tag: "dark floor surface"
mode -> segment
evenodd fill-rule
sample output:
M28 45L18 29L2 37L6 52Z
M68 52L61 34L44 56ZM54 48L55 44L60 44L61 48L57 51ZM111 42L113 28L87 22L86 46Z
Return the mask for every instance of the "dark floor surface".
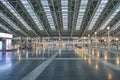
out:
M38 66L49 58L56 53L58 53L58 54L42 73L42 74L39 75L36 80L120 80L120 70L117 70L113 69L106 65L100 62L98 59L103 60L116 66L119 68L120 68L120 56L118 52L118 54L110 53L107 51L102 51L91 49L92 50L85 49L81 49L74 47L73 47L69 46L71 47L57 48L50 48L42 49L44 48L28 50L24 50L18 51L20 50L15 51L11 51L4 53L0 52L0 80L21 80L31 72Z

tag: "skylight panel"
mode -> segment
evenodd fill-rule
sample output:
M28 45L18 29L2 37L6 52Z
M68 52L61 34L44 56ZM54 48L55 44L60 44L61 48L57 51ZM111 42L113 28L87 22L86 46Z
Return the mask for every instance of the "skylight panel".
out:
M3 25L0 23L0 27L9 32L10 33L11 33L8 28L7 28Z
M120 11L120 3L112 13L106 20L102 25L100 29L100 30L104 30L105 28L112 20Z
M120 21L118 22L117 22L111 30L116 30L119 26L120 28Z
M39 21L37 14L36 15L32 8L32 4L31 6L29 2L27 1L29 0L20 0L24 7L31 17L37 26L40 30L43 30L43 28Z
M103 11L105 7L108 2L108 0L102 0L97 9L89 25L88 30L92 30L92 29L94 26L99 17Z
M55 30L55 27L52 15L50 10L49 5L47 0L41 0L41 3L44 9L46 15L51 28L51 30Z
M68 0L61 0L62 12L63 25L63 30L68 30Z
M81 0L79 11L78 17L76 25L76 30L79 30L81 26L82 22L85 12L87 6L88 0Z
M19 31L25 35L27 35L17 26L15 26L17 25L13 23L13 22L0 12L0 17L3 19L10 25L15 29Z
M10 25L11 25L14 29L19 30L21 29L19 28L12 22L5 16L1 13L0 12L0 17L3 19Z
M30 27L24 20L18 13L10 3L6 0L0 0L5 7L18 19L25 27L27 30L32 30Z

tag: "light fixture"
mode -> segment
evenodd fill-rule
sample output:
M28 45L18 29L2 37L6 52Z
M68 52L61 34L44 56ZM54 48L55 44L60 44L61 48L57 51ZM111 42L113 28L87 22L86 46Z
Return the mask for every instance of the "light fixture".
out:
M88 37L90 37L90 34L88 34Z
M106 39L103 40L106 42Z
M107 27L107 30L111 29L109 28L111 27Z
M97 34L97 32L93 33L96 34Z
M118 41L118 38L116 38L116 41Z

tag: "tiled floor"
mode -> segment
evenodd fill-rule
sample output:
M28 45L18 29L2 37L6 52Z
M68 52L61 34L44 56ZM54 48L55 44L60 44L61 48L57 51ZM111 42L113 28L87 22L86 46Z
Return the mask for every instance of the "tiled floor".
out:
M108 51L104 51L94 50L95 49L88 50L87 48L83 48L81 49L71 46L64 47L58 48L60 47L49 48L51 47L44 49L46 48L40 48L29 50L21 50L23 51L18 50L13 52L8 52L4 53L0 52L0 80L42 80L120 80L120 54L108 53ZM28 78L29 76L30 78L30 79ZM39 69L40 68L42 69Z

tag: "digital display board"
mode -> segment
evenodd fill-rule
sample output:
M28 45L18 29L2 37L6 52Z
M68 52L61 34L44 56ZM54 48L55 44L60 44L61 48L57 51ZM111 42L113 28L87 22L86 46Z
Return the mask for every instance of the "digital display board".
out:
M0 41L0 50L2 50L2 41Z

